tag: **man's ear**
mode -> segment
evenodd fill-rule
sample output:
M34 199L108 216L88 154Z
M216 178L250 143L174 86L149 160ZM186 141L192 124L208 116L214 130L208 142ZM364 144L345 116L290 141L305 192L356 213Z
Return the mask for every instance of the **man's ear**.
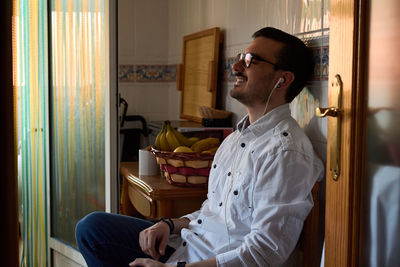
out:
M283 71L282 74L283 81L278 85L280 85L279 88L288 88L293 81L294 81L295 77L295 76L292 72L288 71Z

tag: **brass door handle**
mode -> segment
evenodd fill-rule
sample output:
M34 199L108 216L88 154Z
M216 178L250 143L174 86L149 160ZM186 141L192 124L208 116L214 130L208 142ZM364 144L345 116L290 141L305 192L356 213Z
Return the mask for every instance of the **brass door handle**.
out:
M337 181L339 177L340 173L340 158L341 128L341 111L340 113L341 106L342 88L343 86L341 78L339 74L337 74L330 90L330 102L335 107L324 108L316 107L316 115L321 118L328 116L332 118L328 118L329 144L329 169L332 176L333 180Z
M317 109L316 107L316 115L321 118L328 116L334 117L338 116L339 110L338 108L334 107L326 108L322 108L318 107Z

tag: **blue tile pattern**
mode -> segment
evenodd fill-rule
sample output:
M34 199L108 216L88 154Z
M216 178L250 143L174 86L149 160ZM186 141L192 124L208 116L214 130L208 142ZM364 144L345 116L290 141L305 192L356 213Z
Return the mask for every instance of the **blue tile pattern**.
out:
M137 64L135 73L136 75L136 82L172 82L176 81L176 79L177 65L138 65Z
M135 79L134 78L135 75L133 74L135 73L134 69L134 65L120 65L119 67L119 71L118 76L120 82L134 82Z
M134 83L149 82L175 82L176 80L177 65L145 65L143 64L139 65L119 65L119 82L130 82Z
M328 46L324 46L322 47L312 47L311 49L313 53L313 57L315 62L315 66L314 71L313 80L328 80L329 60L329 48Z
M232 67L235 62L236 57L232 57L224 60L223 69L223 82L231 82L235 81L234 73L233 72Z

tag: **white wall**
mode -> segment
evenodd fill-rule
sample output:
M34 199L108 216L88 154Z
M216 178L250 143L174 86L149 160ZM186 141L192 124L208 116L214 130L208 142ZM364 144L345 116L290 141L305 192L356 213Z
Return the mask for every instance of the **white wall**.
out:
M304 36L303 32L316 31L329 27L329 0L188 0L119 0L119 64L155 64L174 65L182 62L182 52L183 36L213 27L219 27L224 34L223 49L220 54L223 60L227 60L246 48L250 43L253 32L265 26L272 26L297 35L302 38L309 37L321 36L321 32ZM148 120L174 120L179 119L180 94L175 88L175 82L167 79L156 82L139 82L134 80L130 82L120 82L120 94L130 103L128 114L141 114ZM321 157L325 159L326 135L326 119L315 119L313 108L320 105L327 106L327 80L321 81L315 81L306 94L302 95L302 99L296 99L292 105L292 111L293 115L305 129ZM229 91L234 82L228 79L222 81L221 94L221 108L234 112L234 121L239 120L246 112L242 105L229 96ZM317 46L328 45L327 39L318 38L312 42Z
M120 65L166 65L168 61L168 1L162 0L148 0L144 1L136 0L118 0L118 30L119 34L118 45L118 57ZM122 97L129 103L127 115L135 114L142 115L148 120L163 120L169 118L177 117L174 108L169 115L170 99L174 92L170 93L169 84L162 82L138 82L134 79L131 81L119 83L119 90Z

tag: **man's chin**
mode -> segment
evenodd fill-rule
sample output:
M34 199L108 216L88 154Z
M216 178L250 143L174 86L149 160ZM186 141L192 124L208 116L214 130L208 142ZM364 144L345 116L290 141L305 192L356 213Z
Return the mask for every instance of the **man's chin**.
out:
M230 96L235 99L242 103L243 95L239 92L238 92L233 89L230 92Z
M231 98L232 97L236 99L241 98L244 93L245 88L243 87L245 86L238 85L234 85L232 89L230 91Z

